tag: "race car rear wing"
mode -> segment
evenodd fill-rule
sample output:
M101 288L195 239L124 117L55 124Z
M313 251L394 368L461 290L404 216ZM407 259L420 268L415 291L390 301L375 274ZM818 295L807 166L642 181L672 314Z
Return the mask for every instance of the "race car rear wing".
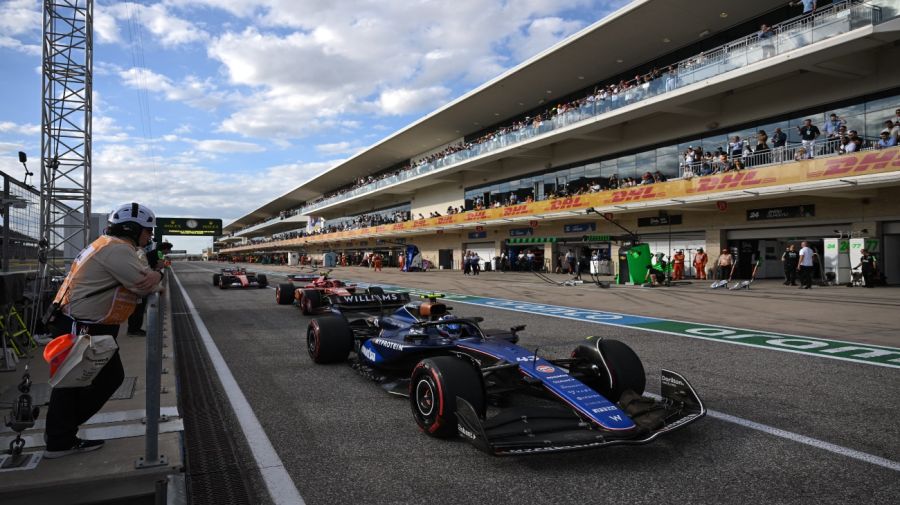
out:
M410 302L411 298L408 292L388 292L380 294L363 293L348 295L328 295L328 299L332 308L338 309L343 312L360 312L398 308Z
M503 412L487 420L480 419L472 405L462 398L457 397L458 433L465 439L483 451L495 455L518 455L590 449L616 445L649 443L661 435L685 427L706 415L706 408L686 379L678 373L667 370L661 370L661 397L654 398L634 395L641 404L635 409L622 406L635 422L635 428L627 431L607 431L585 422L570 409L539 408L524 413L519 411Z

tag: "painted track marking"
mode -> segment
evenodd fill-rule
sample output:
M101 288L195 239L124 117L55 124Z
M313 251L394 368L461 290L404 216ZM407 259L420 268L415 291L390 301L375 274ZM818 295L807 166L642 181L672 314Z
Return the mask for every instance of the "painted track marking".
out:
M300 495L293 480L288 473L250 405L211 336L183 285L173 269L172 273L212 363L247 441L270 496L276 505L305 505L304 501Z

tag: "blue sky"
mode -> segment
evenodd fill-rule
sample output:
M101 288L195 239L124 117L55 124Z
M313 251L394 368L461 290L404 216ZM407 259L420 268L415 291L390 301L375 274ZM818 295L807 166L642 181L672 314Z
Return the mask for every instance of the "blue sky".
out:
M503 0L172 0L130 2L95 0L94 46L93 209L99 213L127 200L144 202L162 216L221 218L227 223L292 188L612 12L626 0ZM39 175L41 95L41 0L1 0L0 5L0 81L0 169L18 179L25 173L15 154L21 150L30 154L30 168ZM177 248L198 252L210 239L172 237Z

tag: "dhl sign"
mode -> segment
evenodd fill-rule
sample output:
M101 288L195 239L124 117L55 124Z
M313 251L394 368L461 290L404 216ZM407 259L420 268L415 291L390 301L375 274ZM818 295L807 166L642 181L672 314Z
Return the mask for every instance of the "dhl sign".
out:
M733 172L720 175L715 175L707 176L697 179L696 187L686 189L688 193L702 193L731 190L754 187L765 184L767 185L775 181L776 177L766 177L762 175L756 170L744 170L746 171Z
M590 206L585 197L579 196L570 197L551 200L549 209L550 211L571 209L582 208Z
M614 191L610 200L611 203L616 203L638 201L659 198L665 196L665 192L658 191L656 186L652 185L638 187Z
M363 229L352 232L343 232L307 238L292 239L290 243L299 245L361 234L381 234L410 229L426 229L433 226L496 220L505 217L535 215L563 210L599 207L630 202L649 201L665 198L677 198L689 195L706 194L734 190L793 184L895 171L900 171L900 146L889 149L762 167L721 174L635 187L522 204L501 208L494 208ZM276 247L285 242L272 242L264 245L244 246L223 250L227 251L257 250Z
M849 157L845 156L825 160L823 166L817 166L807 172L810 178L828 178L842 176L863 175L869 173L884 171L900 167L900 149L888 149Z
M503 208L502 216L504 217L524 215L530 214L531 210L528 205L524 204L519 205L515 205Z

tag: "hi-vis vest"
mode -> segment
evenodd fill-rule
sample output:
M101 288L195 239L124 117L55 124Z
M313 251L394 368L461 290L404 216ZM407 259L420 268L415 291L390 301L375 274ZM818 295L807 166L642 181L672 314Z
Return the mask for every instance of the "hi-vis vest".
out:
M105 235L100 237L83 250L79 254L74 260L70 271L64 280L54 300L62 309L63 313L73 319L78 319L71 315L71 293L73 289L79 282L79 272L83 264L104 248L116 242L125 243L122 239ZM114 291L112 302L107 313L101 319L94 321L79 320L80 322L100 324L119 324L126 320L134 312L140 297L120 285Z

